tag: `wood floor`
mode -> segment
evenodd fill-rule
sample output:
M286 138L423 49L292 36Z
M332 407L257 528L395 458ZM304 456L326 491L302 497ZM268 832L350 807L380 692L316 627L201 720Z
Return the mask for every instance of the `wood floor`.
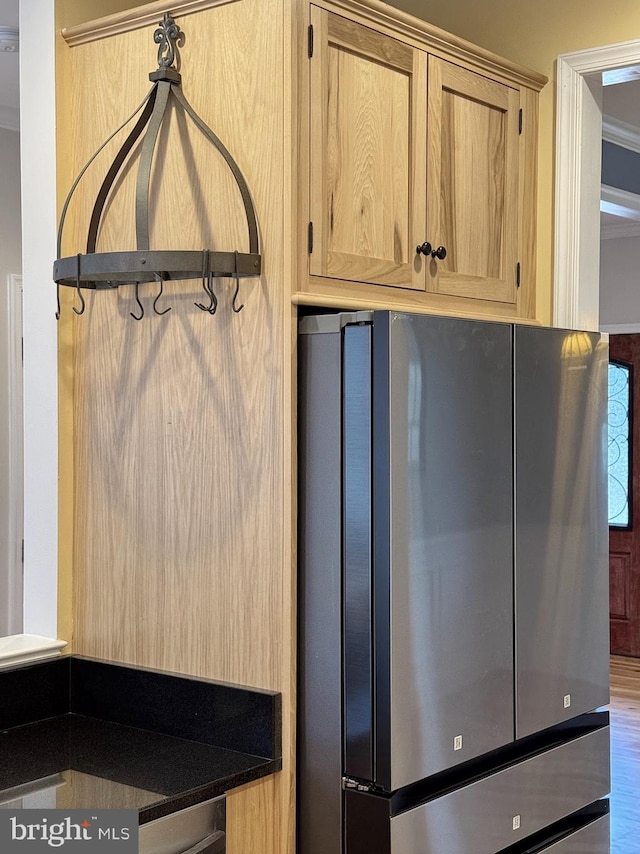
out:
M611 656L611 702L609 707L611 719L611 767L612 781L611 804L611 854L640 854L640 659Z

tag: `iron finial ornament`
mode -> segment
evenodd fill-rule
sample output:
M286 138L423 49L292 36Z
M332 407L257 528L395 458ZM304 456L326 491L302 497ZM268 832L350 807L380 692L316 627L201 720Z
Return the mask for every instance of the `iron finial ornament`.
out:
M177 47L183 37L181 30L169 13L165 13L162 20L154 33L154 42L159 45L158 52L158 68L164 68L171 67L175 65L177 58Z
M156 315L167 314L170 308L159 310L157 306L166 280L201 279L204 292L210 305L195 304L202 310L215 315L218 301L213 288L213 279L217 277L234 278L235 286L232 309L237 314L244 306L237 303L240 278L260 276L261 260L256 215L248 186L236 162L221 141L192 108L181 89L181 76L175 66L180 58L176 47L183 44L184 34L169 13L165 14L154 33L154 41L158 46L158 68L148 76L154 84L143 100L129 117L95 152L76 178L64 203L58 228L57 259L54 264L54 280L58 288L58 318L59 316L59 285L76 287L82 308L73 310L79 315L85 308L80 288L103 290L134 284L134 294L140 313L131 315L137 320L144 318L144 308L139 296L139 285L148 282L159 283L160 288L152 304ZM169 113L167 108L171 99L193 122L224 159L235 180L242 199L247 223L249 252L237 251L151 249L149 238L149 190L154 152L163 122ZM62 258L61 253L63 228L71 199L81 179L100 153L137 115L137 121L122 144L104 178L95 200L88 228L86 253ZM136 251L96 252L96 246L102 220L117 178L140 139L135 198Z

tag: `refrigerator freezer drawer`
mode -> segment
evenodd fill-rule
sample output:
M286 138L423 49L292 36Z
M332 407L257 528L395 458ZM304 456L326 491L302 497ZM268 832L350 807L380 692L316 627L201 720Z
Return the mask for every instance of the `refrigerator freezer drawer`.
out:
M610 847L609 815L606 814L547 847L539 849L539 854L608 854ZM538 854L537 850L533 848L532 853Z
M397 854L494 854L606 795L609 791L609 728L603 727L426 803L390 819L390 853Z

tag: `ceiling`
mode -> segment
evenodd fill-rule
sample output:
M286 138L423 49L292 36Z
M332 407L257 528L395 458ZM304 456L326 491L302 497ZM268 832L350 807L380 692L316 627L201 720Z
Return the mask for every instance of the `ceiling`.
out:
M0 127L7 127L18 130L19 114L19 53L12 53L0 52ZM18 27L19 21L19 0L0 0L0 26Z

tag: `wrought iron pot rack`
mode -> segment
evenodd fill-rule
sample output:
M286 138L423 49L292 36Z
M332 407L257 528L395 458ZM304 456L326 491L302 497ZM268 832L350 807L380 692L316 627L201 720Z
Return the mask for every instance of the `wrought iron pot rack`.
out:
M232 308L237 313L244 307L237 304L240 278L260 276L261 260L255 211L247 184L236 162L220 140L191 107L181 90L181 76L176 67L177 47L183 43L184 34L167 12L153 35L158 45L158 69L148 76L154 84L142 102L131 115L95 152L77 176L64 203L57 233L57 259L54 264L53 278L56 283L58 297L56 318L60 316L60 285L76 287L81 308L72 307L76 314L83 314L85 306L81 288L100 290L117 288L124 285L133 285L140 314L130 313L137 321L143 318L145 312L137 290L141 283L159 282L159 290L153 302L155 314L166 314L171 308L160 309L156 306L163 292L163 283L168 280L200 279L209 304L194 303L201 310L214 314L218 305L212 280L217 277L234 277L236 284ZM157 140L171 97L175 100L222 156L231 170L241 195L248 226L249 252L234 251L149 249L149 191L152 163ZM140 116L116 155L101 185L94 204L88 231L86 253L61 258L62 235L69 204L82 177L107 144L141 112ZM133 147L144 131L137 173L135 203L136 251L95 252L101 222L111 190Z

